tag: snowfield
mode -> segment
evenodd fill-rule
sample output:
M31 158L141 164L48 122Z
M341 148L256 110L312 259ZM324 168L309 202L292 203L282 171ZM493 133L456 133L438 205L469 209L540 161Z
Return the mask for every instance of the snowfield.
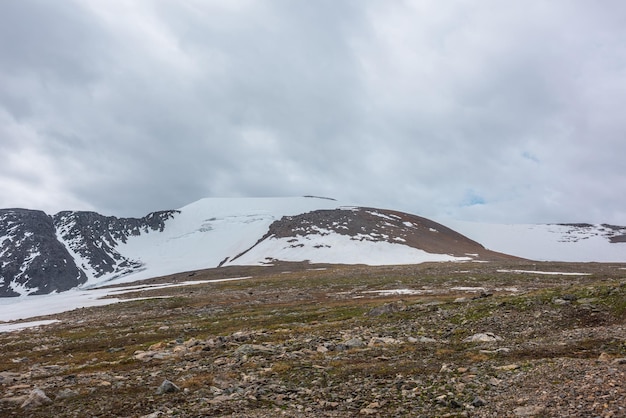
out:
M99 278L91 278L83 287L90 288L106 283L123 283L181 272L217 267L221 262L227 262L228 258L241 253L253 246L267 231L271 223L285 216L291 216L320 209L334 209L339 207L338 202L326 199L300 197L302 198L213 198L203 199L179 209L180 213L167 221L163 232L152 231L128 238L127 243L119 243L116 250L125 257L139 261L144 265L143 270L119 277L115 275L106 275Z
M578 227L571 225L543 224L493 224L446 220L440 222L473 240L478 242L488 249L524 258L540 261L589 262L626 262L626 242L611 243L608 237L613 231L602 225L595 225L588 227Z
M301 261L306 260L312 263L328 263L382 265L403 264L414 264L431 261L470 261L471 257L456 257L445 254L433 254L409 246L382 241L374 242L363 237L359 239L345 235L329 232L328 233L303 236L295 238L268 238L257 245L248 252L233 261L232 265L257 265L270 262L274 259L286 261Z
M73 289L65 292L42 295L25 296L14 298L0 298L0 320L5 322L21 320L34 317L65 312L80 308L99 306L138 300L143 298L123 299L108 297L148 289L153 290L171 287L199 285L203 283L233 281L249 279L251 277L237 277L232 278L198 281L187 281L179 283L167 283L155 285L139 285L101 289ZM9 323L5 324L0 323L0 332L4 332L54 323L56 319L46 321L33 321L26 323L13 324Z
M351 208L331 199L304 197L291 198L209 198L200 200L184 207L173 218L166 220L163 232L152 231L129 237L126 243L119 243L115 248L120 254L143 265L140 270L129 274L110 274L95 278L92 274L83 288L93 288L104 284L123 283L182 272L231 265L261 265L271 263L272 260L375 265L398 264L411 264L432 261L469 261L471 257L455 257L445 254L433 254L398 243L374 242L374 237L364 235L356 239L329 231L322 231L318 234L298 237L296 242L275 238L269 238L255 245L266 233L273 222L285 216L293 216L321 209L347 209Z

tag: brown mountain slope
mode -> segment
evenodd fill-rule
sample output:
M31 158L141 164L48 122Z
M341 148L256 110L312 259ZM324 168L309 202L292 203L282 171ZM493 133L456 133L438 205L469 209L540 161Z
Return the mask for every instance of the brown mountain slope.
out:
M324 236L333 233L347 236L356 241L386 242L405 245L434 254L447 254L459 257L466 257L482 261L512 260L520 258L488 250L480 244L445 226L426 218L397 211L360 207L328 210L318 210L294 216L286 216L273 223L266 234L252 247L232 260L235 260L265 240L275 238L295 239L304 236L317 235Z

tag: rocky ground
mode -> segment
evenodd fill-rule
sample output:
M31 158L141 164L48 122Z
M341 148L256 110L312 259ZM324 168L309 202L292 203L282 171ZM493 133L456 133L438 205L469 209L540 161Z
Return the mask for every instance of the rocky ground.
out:
M339 267L296 264L259 268L228 268L164 277L150 282L252 276L244 280L140 291L126 296L155 298L79 310L52 316L62 321L42 327L0 334L0 416L65 417L198 417L205 416L264 417L441 416L502 417L626 417L626 265L495 262L489 263L450 263L387 267ZM548 271L586 274L547 275Z

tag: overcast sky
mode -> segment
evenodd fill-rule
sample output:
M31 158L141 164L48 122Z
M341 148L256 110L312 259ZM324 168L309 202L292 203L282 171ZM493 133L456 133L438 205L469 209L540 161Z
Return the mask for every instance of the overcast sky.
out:
M177 208L204 197L329 196L345 202L397 209L428 217L497 222L606 222L626 225L626 4L621 0L438 1L346 0L132 0L10 0L0 2L0 207L29 207L53 213L65 209L95 210L107 215L142 216L153 210Z

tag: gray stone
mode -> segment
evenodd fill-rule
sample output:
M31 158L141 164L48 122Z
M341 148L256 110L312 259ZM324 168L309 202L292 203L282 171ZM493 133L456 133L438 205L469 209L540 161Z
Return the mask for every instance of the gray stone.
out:
M180 388L172 382L166 379L165 379L161 385L159 387L156 392L156 394L159 394L172 393L180 391Z
M256 344L244 344L235 349L235 354L240 356L245 355L273 354L276 351L272 347Z
M349 349L358 348L363 346L366 344L359 338L352 338L342 343Z
M463 342L494 342L501 341L504 339L490 332L486 332L488 333L478 333L464 339Z
M52 400L44 393L44 391L38 388L34 388L30 393L26 399L22 404L21 407L26 409L31 408L35 408L44 405L51 404Z
M365 314L367 316L379 316L393 313L405 310L407 306L401 301L398 301L389 303L383 305L372 309Z
M538 416L544 412L545 411L545 407L539 406L522 406L514 409L513 412L516 417L533 417Z

